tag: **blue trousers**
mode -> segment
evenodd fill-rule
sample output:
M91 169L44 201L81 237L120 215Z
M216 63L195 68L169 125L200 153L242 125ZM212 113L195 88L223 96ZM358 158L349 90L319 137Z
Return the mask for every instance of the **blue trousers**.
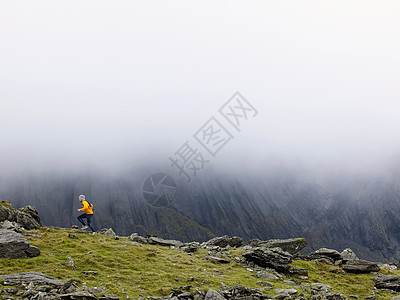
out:
M91 224L91 219L93 215L94 214L88 214L84 213L80 215L77 218L81 224L82 223L85 226L86 225L83 220L85 217L87 220L87 227L88 225L90 229L94 232L96 231L93 228Z

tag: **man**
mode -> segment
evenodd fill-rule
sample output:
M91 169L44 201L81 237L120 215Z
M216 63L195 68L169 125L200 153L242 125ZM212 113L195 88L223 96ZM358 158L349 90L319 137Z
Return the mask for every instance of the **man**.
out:
M77 210L79 211L83 211L85 212L77 217L77 218L83 225L82 229L86 229L89 227L94 233L95 231L91 224L91 219L93 215L93 205L87 201L86 202L85 197L84 195L80 195L79 197L79 201L81 202L83 207L80 209ZM83 220L85 217L87 220L87 224L86 226Z

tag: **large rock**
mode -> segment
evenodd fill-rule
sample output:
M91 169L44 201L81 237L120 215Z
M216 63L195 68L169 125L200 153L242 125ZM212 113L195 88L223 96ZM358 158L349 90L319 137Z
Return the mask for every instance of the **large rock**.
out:
M210 290L212 289L208 290L205 296L204 300L225 300L225 299L221 294L214 290Z
M196 242L192 242L188 243L184 243L179 249L188 253L196 252L200 247L200 243Z
M377 272L380 270L379 266L375 263L363 260L355 260L347 262L347 264L343 266L343 270L350 273L366 273Z
M348 248L347 248L341 252L341 256L343 261L343 263L348 263L346 262L350 261L358 260L358 258L352 249Z
M62 288L64 285L64 283L39 272L25 272L21 273L6 275L1 275L0 280L4 280L4 285L18 286L20 287L24 285L29 285L27 284L32 283L36 286L38 285L42 286L47 285L58 288Z
M291 239L273 239L266 241L252 240L249 244L256 247L275 248L277 247L282 249L284 251L288 252L293 255L297 253L306 246L306 242L304 238L295 238Z
M292 256L290 253L286 252L279 248L266 249L264 248L255 248L244 253L243 256L246 262L255 264L264 268L270 268L274 269L279 272L287 272L288 268L288 264L292 262Z
M10 203L7 201L0 201L0 222L7 220L8 220L9 217L14 210Z
M203 247L213 246L217 246L222 248L226 248L227 246L234 247L239 247L243 245L243 241L242 238L237 237L233 237L231 238L226 235L220 237L216 237L202 244Z
M98 234L100 234L114 237L118 236L117 235L112 228L104 228L100 230L99 229Z
M0 222L0 229L5 229L10 230L21 233L23 232L23 229L20 224L16 223L17 222L12 222L8 220L4 220L6 221Z
M13 258L11 259L22 258L35 257L40 254L39 248L30 245L29 243L21 234L11 230L4 229L0 229L0 258Z
M165 240L161 238L155 237L150 237L147 239L149 244L155 244L163 246L168 246L178 248L182 246L183 244L182 242L175 240Z
M39 229L42 225L41 226L41 221L37 211L34 207L30 206L27 206L20 209L16 210L13 211L9 217L9 220L17 223L24 227L24 228L29 230L34 229Z
M387 289L392 290L396 292L400 292L400 278L394 275L390 275L386 276L385 275L381 275L381 276L372 279L375 283L375 287L378 289Z
M328 263L332 263L332 264L343 259L341 255L337 250L324 248L320 248L320 249L310 254L309 257L312 260L324 262Z
M269 296L262 294L257 290L255 289L251 289L245 286L240 286L234 285L236 286L224 287L218 290L218 293L224 297L226 299L243 300L248 299L252 299L256 300L260 299L271 299ZM213 298L218 300L221 298Z

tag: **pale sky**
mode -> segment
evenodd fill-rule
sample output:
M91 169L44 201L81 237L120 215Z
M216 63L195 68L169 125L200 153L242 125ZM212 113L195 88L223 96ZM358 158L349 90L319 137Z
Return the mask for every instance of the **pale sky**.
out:
M35 167L43 165L67 167L89 163L116 167L122 162L165 160L198 130L238 90L258 111L258 115L245 124L240 133L234 132L234 140L219 152L213 163L233 164L239 160L249 166L280 159L317 165L324 163L363 164L400 154L400 3L396 1L125 1L10 1L0 2L0 114L1 168L22 168L28 165Z

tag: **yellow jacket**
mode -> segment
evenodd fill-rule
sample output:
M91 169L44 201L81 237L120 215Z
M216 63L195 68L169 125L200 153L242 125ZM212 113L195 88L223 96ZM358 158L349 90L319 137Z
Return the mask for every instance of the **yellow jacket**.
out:
M83 211L87 214L93 214L93 209L92 211L93 205L91 207L87 201L83 201L82 204L83 205L82 209L79 210Z

